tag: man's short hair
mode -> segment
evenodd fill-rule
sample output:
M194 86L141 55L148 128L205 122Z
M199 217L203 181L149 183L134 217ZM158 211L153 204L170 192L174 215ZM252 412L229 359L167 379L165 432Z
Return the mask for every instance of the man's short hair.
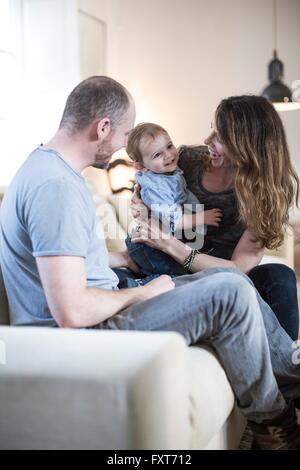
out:
M110 119L112 128L116 127L122 120L129 108L130 104L129 92L119 83L111 78L103 76L93 76L83 81L76 86L68 97L60 124L59 128L66 128L71 132L82 130L95 121L106 117Z
M153 139L162 134L167 134L167 131L162 127L156 124L152 123L142 123L138 125L130 132L126 149L127 154L134 162L138 162L143 163L143 157L140 150L140 146L141 140L145 137L149 137Z

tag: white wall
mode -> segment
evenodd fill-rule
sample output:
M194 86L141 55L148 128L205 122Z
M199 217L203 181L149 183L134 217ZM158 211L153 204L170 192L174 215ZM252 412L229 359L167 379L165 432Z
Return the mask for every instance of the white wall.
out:
M106 23L106 45L105 70L107 74L113 75L115 66L115 57L117 53L117 44L118 26L116 23L116 10L118 6L117 0L77 0L79 9Z
M9 0L21 6L17 17L13 16L13 20L17 24L19 56L17 76L17 85L5 85L5 91L12 105L10 119L6 121L6 132L0 136L0 187L8 184L18 168L25 159L30 151L42 142L46 142L53 134L58 126L66 97L70 91L79 81L78 37L76 0ZM0 66L0 86L3 87L3 74ZM13 75L11 84L15 82Z
M77 12L74 6L74 0L25 0L23 14L24 55L25 99L25 122L28 126L26 139L29 146L43 142L50 138L57 129L64 105L66 96L79 80Z
M210 122L217 104L224 97L234 94L252 93L259 94L267 83L267 65L271 58L273 46L273 19L272 0L168 0L118 0L117 20L119 43L113 71L116 77L127 86L136 98L139 120L152 120L160 123L169 130L176 143L201 143L209 131ZM299 45L300 41L300 0L278 0L278 46L279 56L285 65L285 80L290 86L293 80L300 79ZM293 111L283 116L293 158L300 170L300 111Z
M110 59L115 57L115 40L117 28L114 19L116 15L114 11L117 5L116 0L0 0L0 6L6 5L0 11L8 12L8 5L12 5L11 11L12 31L4 31L5 22L10 18L0 18L0 76L0 148L0 187L8 185L17 170L32 149L51 138L58 126L66 99L73 87L79 82L81 75L79 50L80 44L78 17L78 8L106 23L110 41L105 44L105 57L104 72L108 74L113 68ZM6 54L1 54L9 36L13 54L12 59ZM9 109L9 116L3 117L3 109ZM11 69L7 65L7 61L14 60ZM83 31L84 36L91 31ZM96 44L92 51L97 52ZM95 68L94 73L100 73Z
M77 8L81 9L107 23L106 73L125 84L136 98L138 120L152 120L160 123L168 129L177 144L202 142L209 131L210 123L215 108L222 97L239 93L259 93L267 83L267 65L271 57L273 45L272 18L272 0L144 0L11 0L23 3L23 52L22 101L16 112L5 150L0 139L0 185L6 184L31 148L50 137L57 127L66 97L72 88L79 81L80 71L78 39ZM278 53L285 65L285 81L290 85L293 80L300 79L299 45L300 41L300 0L278 0ZM293 158L300 170L299 136L300 132L300 110L282 115L285 124ZM0 74L0 85L4 75Z
M0 185L9 180L11 176L11 170L12 152L18 149L18 143L23 133L23 127L22 118L20 115L20 104L23 98L22 87L22 69L21 58L22 54L21 41L22 38L20 28L22 13L21 4L20 0L1 0L0 3L0 157Z

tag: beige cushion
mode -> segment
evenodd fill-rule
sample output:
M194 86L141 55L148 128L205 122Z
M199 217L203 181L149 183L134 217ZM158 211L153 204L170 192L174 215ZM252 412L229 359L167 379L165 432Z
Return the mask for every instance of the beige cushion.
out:
M0 368L0 402L6 405L0 407L0 435L3 429L0 441L0 449L195 449L228 449L237 447L246 422L233 406L233 394L223 369L211 349L202 347L187 348L184 339L176 333L53 329L36 327L0 327L0 337L6 346L7 364Z
M126 249L125 241L127 234L119 223L114 209L108 201L103 197L97 194L93 196L93 198L96 204L97 210L97 215L102 225L104 233L106 243L108 251L117 252L122 251Z
M0 366L0 416L0 449L185 449L189 447L190 437L187 368L187 349L184 338L175 333L135 332L114 332L94 330L67 330L36 327L0 327L0 337L6 343L7 366Z
M105 239L108 251L122 251L126 249L125 241L127 234L119 223L114 207L110 204L106 198L98 193L94 185L90 180L86 179L87 186L91 193L96 206L97 214L99 221L101 220Z
M193 427L191 449L202 449L212 440L215 435L217 429L221 429L228 418L234 406L234 395L224 370L221 365L216 355L211 348L206 347L201 344L201 347L194 346L189 348L189 373L190 391L191 413L191 422ZM242 426L245 420L240 416L236 417L241 420ZM234 442L230 444L234 447L238 444ZM238 438L241 438L239 433Z
M108 196L108 200L114 208L118 218L120 224L126 233L130 233L135 223L134 219L131 213L131 207L130 209L131 199L132 193L128 193L128 192L121 195L122 196L116 195L112 195Z

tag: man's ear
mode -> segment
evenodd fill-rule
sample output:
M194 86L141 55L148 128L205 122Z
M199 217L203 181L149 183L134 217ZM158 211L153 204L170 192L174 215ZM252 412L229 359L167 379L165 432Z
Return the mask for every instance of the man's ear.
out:
M104 118L99 121L98 121L96 130L97 134L98 140L102 141L101 142L107 138L111 131L111 126L110 119L108 118Z
M142 163L140 162L134 162L134 163L133 165L136 170L140 170L141 171L145 169Z

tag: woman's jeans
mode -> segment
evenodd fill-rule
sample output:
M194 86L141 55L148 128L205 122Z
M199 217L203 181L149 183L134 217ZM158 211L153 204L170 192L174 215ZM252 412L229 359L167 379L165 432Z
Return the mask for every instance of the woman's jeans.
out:
M293 340L298 339L299 325L299 316L296 277L294 271L288 267L282 264L272 264L260 265L251 270L248 274L253 283L260 295L271 308L275 314L279 322L284 329Z

